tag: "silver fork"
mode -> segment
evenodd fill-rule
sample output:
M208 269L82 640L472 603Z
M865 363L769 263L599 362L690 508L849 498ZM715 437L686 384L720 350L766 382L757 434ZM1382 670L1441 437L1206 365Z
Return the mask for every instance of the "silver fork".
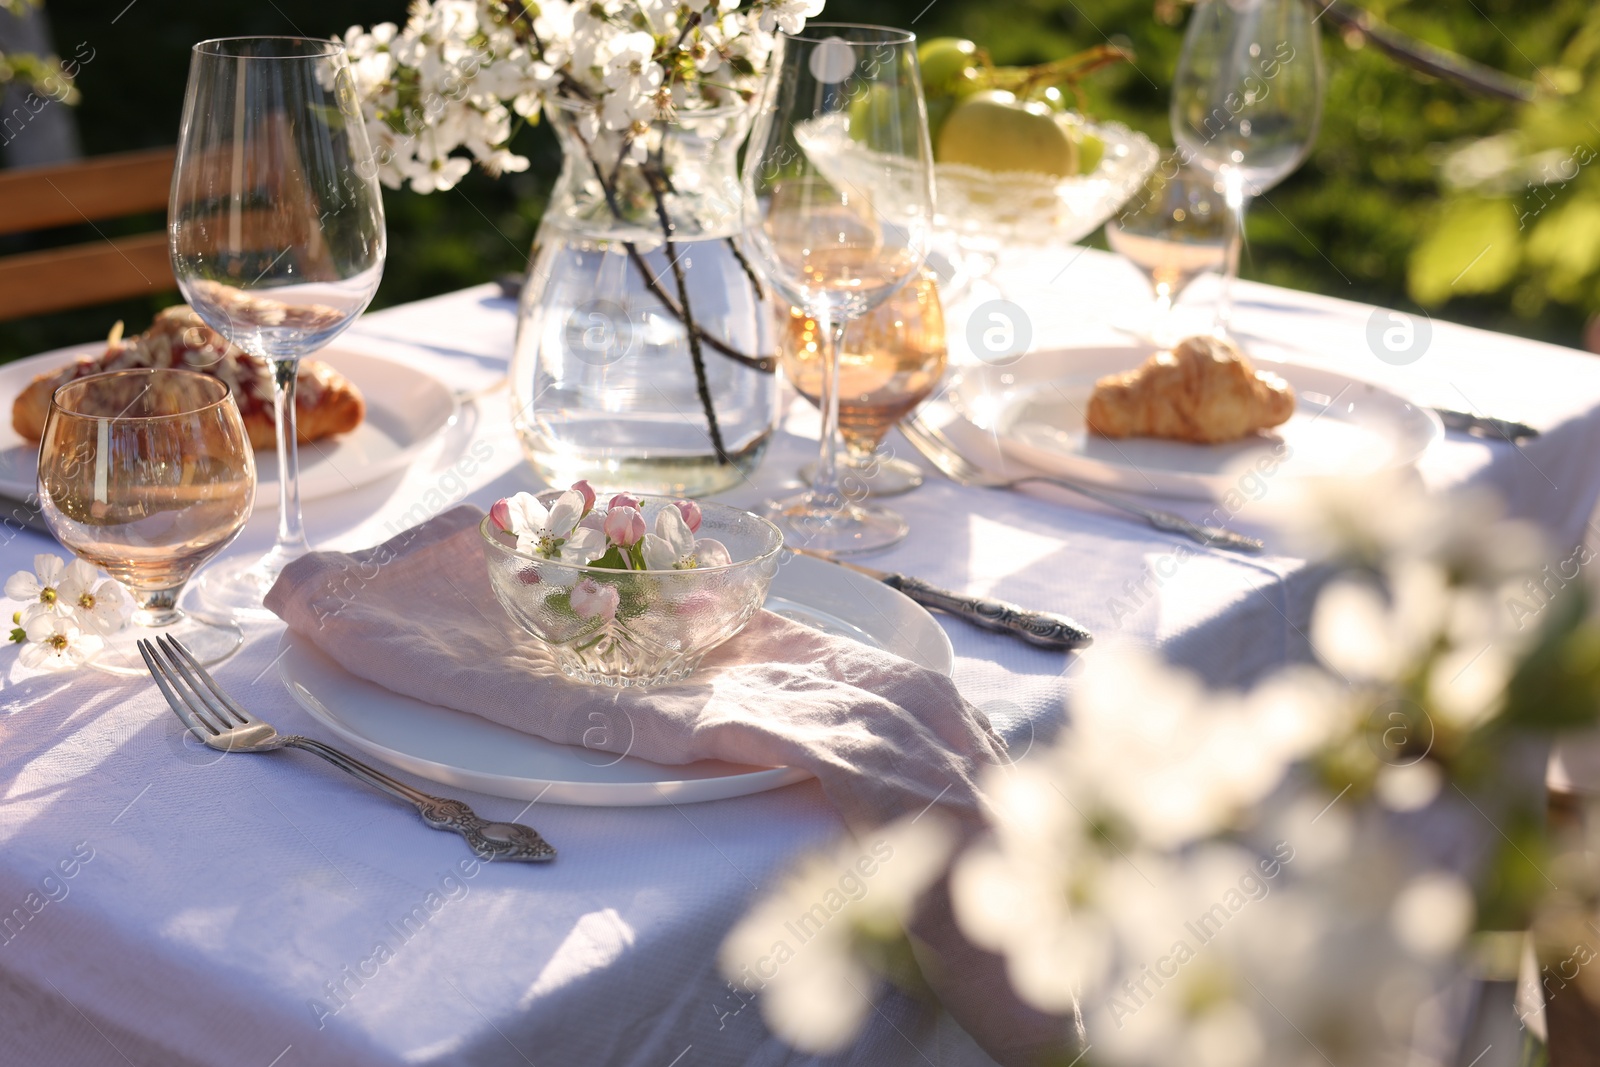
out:
M913 447L948 477L960 484L999 489L1011 489L1026 482L1039 482L1056 486L1079 494L1139 518L1155 529L1184 536L1209 547L1251 553L1263 551L1263 541L1223 528L1198 524L1174 513L1145 507L1074 481L1053 476L1031 475L1013 478L1007 478L989 473L965 457L950 439L939 429L913 415L899 424L902 433Z
M279 734L275 728L250 714L228 695L178 640L163 634L154 642L142 639L136 643L152 675L170 706L189 730L206 745L220 751L254 753L293 747L313 754L380 790L414 805L429 827L461 834L481 859L536 862L552 860L557 853L536 831L522 824L487 821L478 816L462 801L428 795L312 738Z

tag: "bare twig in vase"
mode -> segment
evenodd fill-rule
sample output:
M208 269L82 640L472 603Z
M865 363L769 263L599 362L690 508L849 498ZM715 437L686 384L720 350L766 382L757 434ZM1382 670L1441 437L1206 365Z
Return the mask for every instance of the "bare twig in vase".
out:
M750 282L753 292L759 302L766 302L766 292L758 276L739 247L735 238L729 235L725 240L729 248Z
M753 370L763 373L773 373L777 367L777 358L773 356L750 356L733 348L714 336L696 326L691 330L700 342L727 357ZM684 312L660 284L659 279L650 270L646 261L633 243L627 242L625 247L630 259L643 276L650 292L672 316L687 325L687 320ZM758 288L756 292L757 298L764 301L764 292Z
M697 391L708 423L710 437L719 465L731 462L725 448L709 389L700 342L700 336L693 318L684 271L673 240L674 226L667 211L665 198L666 180L659 170L659 154L654 161L641 169L650 187L664 239L664 251L670 266L681 303L682 315L695 375Z
M774 373L777 367L777 358L773 356L752 356L742 352L695 326L688 325L692 316L685 313L662 287L635 244L631 242L622 242L631 261L640 272L651 294L703 344L742 365L762 373ZM594 153L592 145L580 134L575 134L584 149L606 201L614 217L621 220L626 218L616 200L613 184L608 182ZM759 300L765 300L764 291L740 254L740 262L744 265Z

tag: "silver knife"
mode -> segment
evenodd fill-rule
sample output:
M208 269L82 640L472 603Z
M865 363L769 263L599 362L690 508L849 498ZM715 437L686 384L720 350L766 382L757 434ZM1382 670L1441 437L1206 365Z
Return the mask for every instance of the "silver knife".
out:
M789 548L793 552L850 569L899 591L917 603L961 618L979 627L1010 635L1042 648L1058 650L1070 650L1086 648L1093 643L1093 635L1066 616L1052 613L1030 611L1004 601L960 594L902 574L881 571L836 559L819 552L803 548Z
M1514 443L1522 439L1537 437L1541 432L1522 422L1480 415L1447 408L1435 407L1434 411L1448 430L1464 433L1490 440L1500 440Z
M0 493L0 526L30 529L53 537L52 532L42 516L37 498L31 497L26 500L19 499Z

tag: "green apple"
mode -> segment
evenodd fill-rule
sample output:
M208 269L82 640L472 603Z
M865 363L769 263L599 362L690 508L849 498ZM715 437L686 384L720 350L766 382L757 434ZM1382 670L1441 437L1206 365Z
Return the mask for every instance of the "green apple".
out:
M1000 173L1027 172L1063 177L1079 174L1079 146L1046 103L1021 103L1008 91L983 91L968 97L953 109L943 125L937 141L935 155L938 162L962 164Z

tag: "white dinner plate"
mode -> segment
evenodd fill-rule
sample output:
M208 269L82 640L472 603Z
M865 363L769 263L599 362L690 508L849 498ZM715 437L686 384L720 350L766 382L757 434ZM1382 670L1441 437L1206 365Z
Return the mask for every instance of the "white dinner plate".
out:
M994 436L1005 454L1036 469L1126 491L1189 498L1216 498L1231 489L1244 467L1287 444L1289 449L1273 477L1359 476L1412 465L1444 433L1436 414L1379 386L1318 367L1251 356L1255 366L1281 375L1296 391L1296 409L1289 421L1271 431L1230 443L1203 445L1151 438L1108 439L1086 431L1085 414L1096 379L1135 368L1154 351L1147 347L1110 347L1035 352L1012 366L964 368L952 383L949 394L958 411L972 424Z
M455 396L445 384L415 367L335 344L315 354L349 378L363 394L367 407L364 420L353 432L300 447L300 497L314 499L349 491L403 469L450 421L457 411ZM23 497L36 491L37 446L18 435L7 418L0 418L0 492ZM104 350L104 341L60 349L0 366L0 398L7 413L11 402L38 375ZM276 454L271 448L256 452L258 483L256 507L276 507L278 493Z
M676 767L548 741L469 714L406 697L350 674L291 630L283 636L279 673L292 696L316 719L344 741L395 766L440 783L518 799L588 806L650 806L715 800L769 790L804 780L810 772L794 768L758 768L709 760ZM947 675L953 670L954 654L947 634L924 609L893 589L836 565L793 556L778 571L765 605L771 610L831 633L853 638Z

